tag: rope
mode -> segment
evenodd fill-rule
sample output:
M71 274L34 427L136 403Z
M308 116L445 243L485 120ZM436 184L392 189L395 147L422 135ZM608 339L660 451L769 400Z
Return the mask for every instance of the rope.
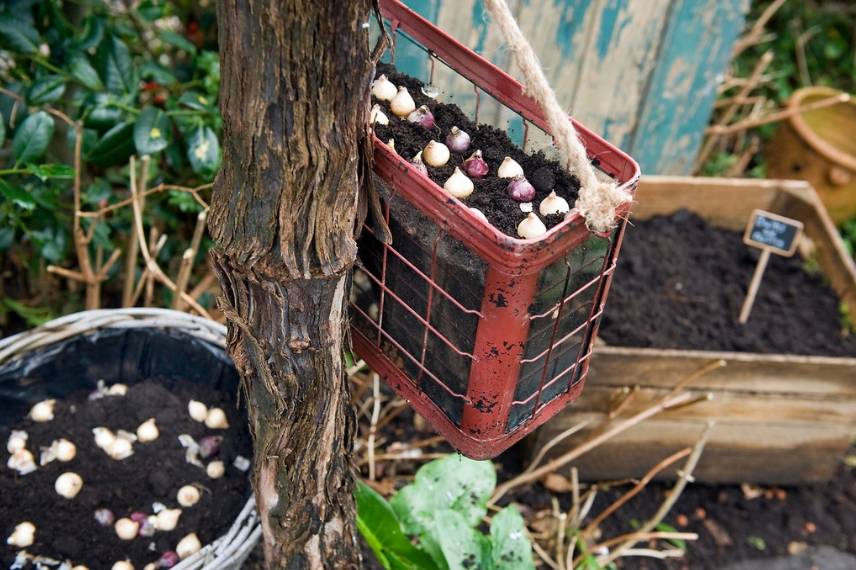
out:
M554 91L550 87L532 48L525 38L504 0L485 0L486 6L494 18L514 55L517 64L523 74L526 91L542 108L553 136L563 166L580 180L580 188L575 208L585 220L587 227L591 230L599 232L608 231L615 227L616 208L632 199L630 194L618 188L614 180L598 178L576 131L559 104Z

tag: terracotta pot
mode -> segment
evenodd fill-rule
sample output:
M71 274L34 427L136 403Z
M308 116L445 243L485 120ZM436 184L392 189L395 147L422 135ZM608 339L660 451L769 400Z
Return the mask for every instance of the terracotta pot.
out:
M807 180L816 189L834 221L840 223L856 215L856 101L852 98L846 102L791 116L786 122L781 123L765 153L768 164L768 177L774 178ZM796 91L787 103L790 108L795 108L842 94L837 90L825 87L808 87Z

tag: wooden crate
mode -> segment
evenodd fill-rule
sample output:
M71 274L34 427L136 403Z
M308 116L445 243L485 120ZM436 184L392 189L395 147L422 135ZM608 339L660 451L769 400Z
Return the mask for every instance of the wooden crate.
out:
M663 413L581 457L575 464L585 480L600 480L639 477L661 459L683 447L692 445L710 418L717 422L695 477L704 482L747 482L789 484L823 481L831 477L856 433L856 358L843 358L600 346L595 351L583 398L532 435L529 446L534 450L571 425L587 418L603 418L622 389L637 385L639 392L623 417L663 397L677 381L710 362L722 358L728 364L691 385L698 394L712 393L715 399L687 408ZM804 182L672 177L642 177L632 215L638 220L687 208L719 227L742 231L753 209L760 208L802 220L822 270L841 299L856 309L856 269L813 189ZM587 436L585 432L555 448L552 457L565 451ZM674 478L674 470L664 476Z

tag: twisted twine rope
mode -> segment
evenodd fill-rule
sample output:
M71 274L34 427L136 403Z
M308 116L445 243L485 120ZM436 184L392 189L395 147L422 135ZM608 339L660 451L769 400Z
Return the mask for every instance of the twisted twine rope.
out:
M578 178L581 185L575 207L584 219L588 229L599 232L608 231L615 227L616 208L631 200L631 194L618 188L614 180L598 178L578 134L562 109L542 70L536 55L521 31L504 0L486 0L486 6L496 22L515 57L516 62L523 74L526 91L541 107L549 125L563 166Z

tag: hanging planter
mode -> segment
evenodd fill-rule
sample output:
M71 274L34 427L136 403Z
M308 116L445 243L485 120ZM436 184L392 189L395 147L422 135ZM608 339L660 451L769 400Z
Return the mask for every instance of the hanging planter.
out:
M225 351L225 326L176 311L157 309L90 310L60 318L33 330L0 340L0 436L6 449L0 479L0 500L0 558L7 566L55 568L64 560L92 568L120 568L129 561L133 568L173 568L177 570L234 570L240 567L262 535L247 475L251 448L242 413L233 406L239 378ZM192 397L208 403L204 417L189 402ZM23 459L32 458L30 466L12 461L14 448ZM199 445L191 461L187 437Z
M374 174L391 240L384 240L377 223L368 223L362 235L352 303L353 338L356 351L401 395L461 452L476 459L495 456L580 395L623 234L629 202L616 208L607 231L591 232L578 210L565 215L558 197L574 206L572 191L580 184L542 154L524 153L536 131L551 131L539 104L523 92L523 85L395 0L380 2L395 44L407 41L428 52L431 72L429 83L418 85L400 75L414 101L397 101L387 85L377 85L374 118L388 129L401 116L436 134L437 143L445 141L445 149L427 145L418 157L406 156L413 141L374 139ZM495 129L478 126L481 100L514 112L523 128L522 148L507 150L519 158L515 165L502 160L498 150L474 157L487 163L464 164ZM573 123L590 159L596 160L598 180L606 180L622 191L634 191L640 168L630 157L578 124ZM434 65L444 65L456 73L455 82L470 81L475 97L475 116L467 140L443 123L458 108L435 103ZM529 167L534 164L549 172L553 182L544 183ZM485 211L503 199L507 212ZM517 214L513 225L505 221L508 210ZM421 108L423 103L434 110L429 119ZM492 186L495 198L485 198ZM472 185L460 180L463 172Z

